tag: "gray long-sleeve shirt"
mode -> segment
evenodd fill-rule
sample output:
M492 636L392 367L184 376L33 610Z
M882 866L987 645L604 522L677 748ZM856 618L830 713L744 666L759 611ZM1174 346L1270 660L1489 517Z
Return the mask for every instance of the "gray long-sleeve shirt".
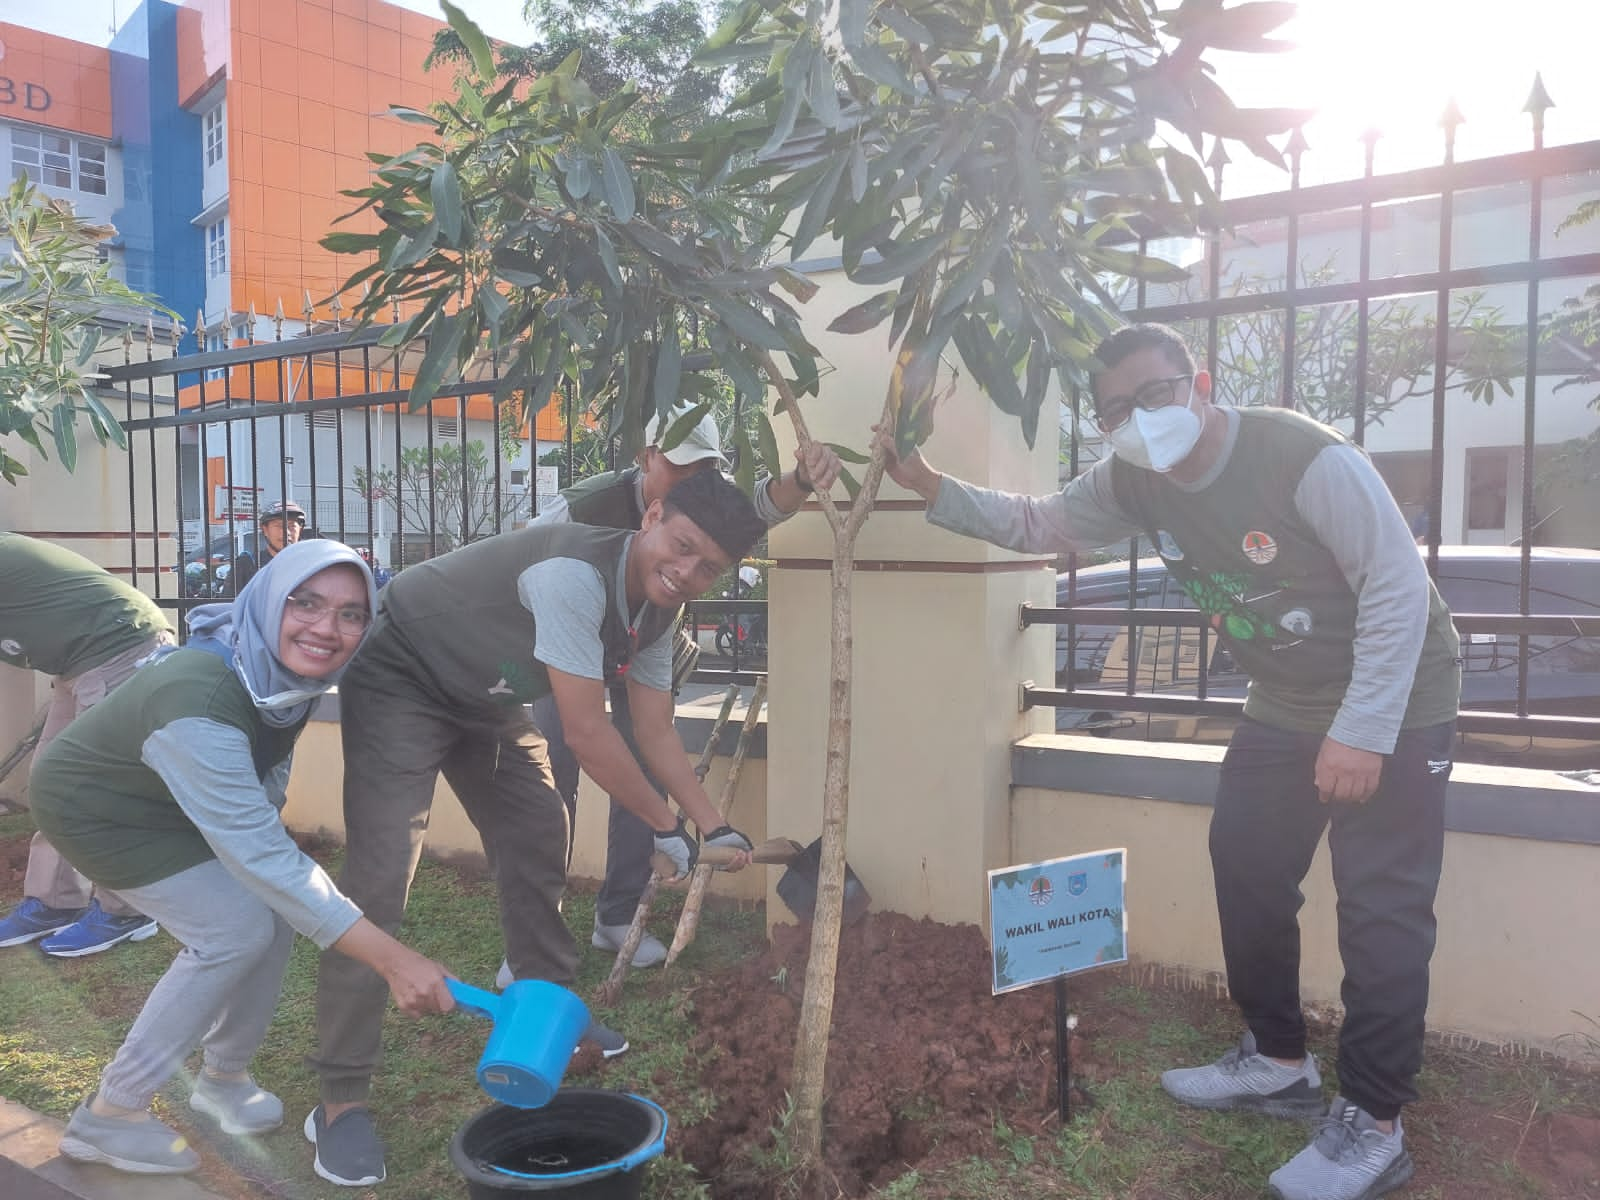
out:
M142 761L159 775L177 803L225 867L294 928L325 950L344 935L362 915L359 908L339 891L324 869L297 847L279 817L288 776L288 759L259 783L248 737L234 726L196 716L170 722L147 736L141 751Z
M1294 493L1294 509L1333 556L1358 602L1353 674L1329 735L1344 744L1379 753L1391 753L1407 707L1429 621L1431 589L1424 564L1381 476L1357 448L1333 443L1315 455ZM946 476L926 518L933 524L1023 553L1081 552L1116 542L1141 531L1140 525L1118 503L1112 488L1111 461L1107 458L1051 496L1033 497L980 488ZM1189 485L1173 481L1182 491L1198 495L1216 482L1229 462L1238 437L1239 413L1223 408L1228 426L1220 455L1206 475Z

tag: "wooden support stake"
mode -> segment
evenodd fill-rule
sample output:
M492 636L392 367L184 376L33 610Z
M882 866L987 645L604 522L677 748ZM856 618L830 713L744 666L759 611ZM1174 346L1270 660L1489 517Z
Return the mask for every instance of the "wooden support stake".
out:
M602 1006L614 1005L620 996L624 979L643 937L646 922L660 884L661 876L653 872L642 893L628 931L618 952L617 958L608 977L598 990L597 997ZM739 691L736 685L730 684L707 742L693 770L702 784L708 772L720 737L731 716Z
M664 966L669 968L696 936L700 911L713 868L709 864L696 867ZM743 764L766 698L767 679L764 675L756 685L723 789L719 812L726 822L737 787Z

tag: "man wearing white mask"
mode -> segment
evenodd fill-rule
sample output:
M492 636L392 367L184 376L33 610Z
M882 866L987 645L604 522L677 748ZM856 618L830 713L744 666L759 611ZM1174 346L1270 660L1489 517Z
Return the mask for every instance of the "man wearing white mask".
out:
M925 498L931 523L1023 552L1079 552L1143 534L1252 680L1243 716L1224 759L1209 841L1229 986L1249 1031L1215 1064L1165 1072L1162 1087L1184 1104L1297 1118L1327 1114L1308 1146L1268 1180L1278 1200L1368 1200L1402 1185L1413 1173L1398 1114L1417 1095L1443 839L1443 809L1460 683L1459 640L1398 508L1366 454L1336 431L1286 409L1220 407L1182 340L1166 326L1136 324L1103 341L1092 385L1095 419L1114 453L1050 497L1029 497L977 488L936 471L917 452L900 460L882 431L892 479ZM1299 993L1299 888L1325 828L1329 833L1345 979L1338 1060L1339 1094L1325 1110L1316 1060L1308 1053Z

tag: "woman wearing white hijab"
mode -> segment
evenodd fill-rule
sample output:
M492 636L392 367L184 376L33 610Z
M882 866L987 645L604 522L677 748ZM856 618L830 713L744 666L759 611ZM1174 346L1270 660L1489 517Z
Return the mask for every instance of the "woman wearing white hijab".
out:
M317 698L335 683L366 636L377 597L370 572L353 549L320 539L289 546L261 569L233 602L193 609L188 646L166 652L55 739L35 767L30 796L39 826L68 861L97 883L116 888L185 945L153 991L97 1089L72 1115L60 1145L63 1155L144 1174L192 1171L200 1161L183 1137L148 1112L154 1095L198 1044L205 1054L190 1103L232 1133L262 1133L282 1123L282 1104L252 1081L247 1068L272 1018L295 931L355 958L383 975L402 1011L415 1014L451 1009L444 968L397 942L372 923L294 843L279 820L291 749Z

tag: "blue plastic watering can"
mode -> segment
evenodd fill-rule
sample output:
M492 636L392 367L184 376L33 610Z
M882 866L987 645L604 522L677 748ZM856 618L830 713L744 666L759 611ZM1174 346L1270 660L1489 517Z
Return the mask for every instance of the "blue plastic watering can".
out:
M581 999L569 990L545 981L517 980L497 995L450 978L447 985L459 1009L491 1019L493 1025L475 1074L481 1087L495 1101L518 1108L538 1108L548 1103L555 1095L579 1041L590 1024L590 1014Z

